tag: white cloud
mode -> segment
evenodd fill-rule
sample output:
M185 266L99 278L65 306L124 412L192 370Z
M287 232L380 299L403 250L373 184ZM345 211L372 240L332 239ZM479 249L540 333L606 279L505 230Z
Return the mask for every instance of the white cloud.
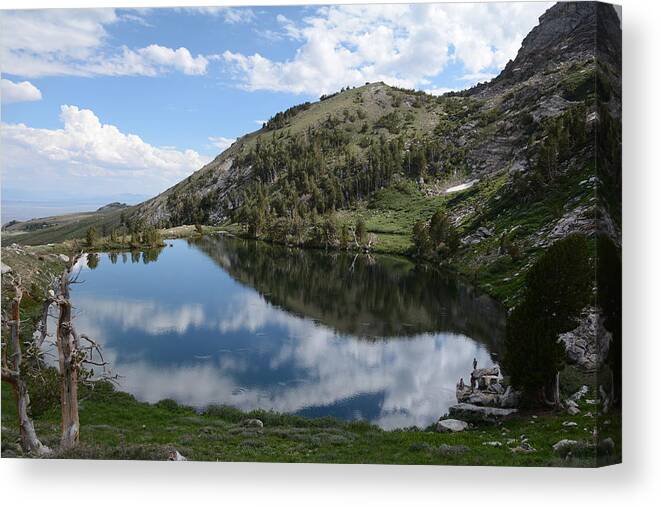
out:
M212 136L208 138L211 143L216 147L223 151L230 147L236 140L236 138L229 138L220 136L216 137Z
M125 46L114 48L108 45L109 36L105 28L120 20L142 19L125 15L119 18L113 9L6 11L2 13L3 29L0 38L2 72L11 74L32 77L55 75L78 75L82 76L105 75L133 75L154 76L175 70L192 76L206 73L208 61L203 55L193 56L187 48L174 49L153 44L139 49L131 49Z
M18 188L58 187L69 190L79 189L87 193L112 187L116 190L138 188L145 193L161 191L204 165L210 159L190 149L181 151L173 148L157 147L145 142L139 135L123 133L117 126L102 123L93 111L63 104L60 115L64 127L60 129L32 128L23 124L3 124L0 134L3 147L1 158L5 182Z
M203 6L201 7L184 7L180 8L181 11L190 13L199 14L217 17L223 17L224 21L231 24L242 23L251 23L256 17L255 13L252 9L244 7L209 6Z
M255 18L255 12L248 8L226 8L222 10L225 21L229 23L247 23L252 22Z
M456 90L452 88L440 87L433 87L423 90L427 93L431 95L439 96L452 91L456 91Z
M280 61L269 59L258 53L248 55L228 50L222 56L243 87L249 90L266 90L313 94L327 93L348 85L360 85L367 81L383 81L397 86L431 88L432 78L440 74L449 62L456 61L464 67L466 74L492 74L504 66L507 60L514 57L523 38L536 23L538 17L552 4L548 3L504 3L490 4L345 5L321 7L297 25L281 14L276 19L283 28L283 36L304 41L291 59Z
M175 50L170 48L153 44L135 51L126 47L122 48L122 52L110 58L85 66L85 71L92 74L113 75L133 75L154 76L165 73L171 70L176 70L188 75L201 75L206 73L208 59L201 55L193 57L188 49L182 47Z
M4 79L0 79L0 95L2 103L12 103L21 102L38 101L42 99L41 91L29 81L25 81L16 83L3 78Z

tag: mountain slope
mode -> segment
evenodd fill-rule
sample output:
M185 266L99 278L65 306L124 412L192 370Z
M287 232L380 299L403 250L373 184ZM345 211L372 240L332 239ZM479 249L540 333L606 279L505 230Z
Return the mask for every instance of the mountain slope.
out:
M450 262L503 301L512 304L529 266L548 244L573 232L604 232L620 245L621 133L621 33L617 14L612 6L593 2L558 3L541 16L539 24L526 37L515 59L495 79L466 90L437 97L376 82L350 89L280 112L261 129L241 138L210 163L160 195L123 212L124 222L148 223L162 228L197 223L226 226L233 224L254 237L294 244L328 245L330 233L338 235L342 227L353 232L358 216L366 222L367 231L375 236L377 250L415 254L411 237L416 222L428 220L436 210L443 209L460 238L460 246ZM72 225L58 230L58 235L82 236L85 231ZM38 242L45 233L38 238L31 234L16 235L16 242ZM118 213L107 226L120 225Z
M397 89L378 82L346 90L311 104L307 103L276 115L264 128L246 136L192 176L136 209L136 216L156 225L169 226L197 222L217 224L227 221L242 222L259 221L258 230L280 217L292 219L294 208L303 218L314 212L325 214L334 209L349 209L369 200L380 190L406 180L414 181L424 195L438 194L454 183L497 178L505 173L526 174L538 163L540 146L553 128L557 130L574 120L562 113L580 116L588 123L577 127L592 132L598 99L605 103L616 122L620 119L619 22L612 6L593 3L560 3L548 10L524 41L519 53L493 81L463 92L436 97L416 91ZM556 165L574 165L594 157L589 144L571 146L575 160L556 161ZM596 28L598 20L606 42L597 62ZM255 207L260 209L261 217L250 216ZM562 125L548 125L559 118Z

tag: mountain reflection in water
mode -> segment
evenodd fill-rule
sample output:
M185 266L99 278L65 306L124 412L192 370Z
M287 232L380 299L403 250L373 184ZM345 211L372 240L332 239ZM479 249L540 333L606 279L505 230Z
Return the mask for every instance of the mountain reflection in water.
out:
M72 289L78 329L100 340L120 379L121 388L150 403L166 398L201 408L211 404L227 404L246 410L260 408L312 416L329 415L346 419L367 419L385 428L431 425L454 401L454 386L459 377L467 377L474 356L482 366L492 364L490 352L497 352L503 331L503 312L496 303L450 275L429 267L418 267L403 258L293 249L240 239L206 237L194 242L175 240L168 249L140 254L103 254L88 259L80 278L86 281Z

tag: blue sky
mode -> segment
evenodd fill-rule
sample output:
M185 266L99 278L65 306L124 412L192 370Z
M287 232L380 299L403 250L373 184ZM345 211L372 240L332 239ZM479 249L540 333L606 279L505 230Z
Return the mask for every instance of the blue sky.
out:
M461 89L494 76L517 51L522 40L551 3L498 3L476 4L257 7L249 8L110 9L19 11L2 11L0 29L2 84L2 144L3 198L44 200L59 196L97 196L111 200L113 196L129 193L152 196L179 181L221 152L234 139L259 127L259 122L290 106L346 86L381 80L390 84L426 90L432 93Z

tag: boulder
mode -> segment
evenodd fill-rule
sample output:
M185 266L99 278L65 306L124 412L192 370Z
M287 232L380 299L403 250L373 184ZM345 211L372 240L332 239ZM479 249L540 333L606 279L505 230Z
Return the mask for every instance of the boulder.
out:
M518 412L517 409L510 408L510 409L491 407L479 406L467 403L460 403L449 407L449 415L458 419L470 422L481 422L496 423L513 415Z
M3 263L1 263L1 274L3 275L12 271L12 268L9 266Z
M492 384L488 389L483 391L479 390L472 391L468 386L462 389L458 387L456 393L457 402L481 406L507 408L517 408L520 398L520 393L514 390L509 386L501 393L498 392L504 390L501 384Z
M498 365L492 367L475 369L471 374L473 378L479 379L482 377L498 377L500 373Z
M577 447L578 443L576 440L562 439L552 446L553 450L556 454L565 455L573 449Z
M536 449L533 447L527 442L523 442L518 446L511 449L512 453L517 453L526 454L536 452Z
M513 408L517 407L520 401L521 393L515 390L510 386L508 386L505 391L505 393L500 396L499 403L500 408Z
M178 450L175 449L169 452L167 460L170 461L187 461L187 458L180 454Z
M242 422L243 427L244 426L254 428L261 429L265 426L264 425L262 421L258 419L247 419Z
M64 254L59 254L58 256L59 260L63 262L68 263L70 260L69 256L68 256Z
M569 406L567 409L567 413L570 415L577 415L579 412L580 414L580 409L577 407L573 406Z
M603 455L608 455L612 454L615 448L615 444L612 438L608 437L600 442L598 446L598 452Z
M459 432L463 431L468 428L468 423L460 420L454 419L442 419L437 422L436 427L436 432Z
M502 384L496 381L497 382L492 383L487 387L487 391L488 391L495 394L504 394L505 390L505 389Z
M582 385L577 392L573 394L570 398L571 401L576 402L580 401L589 391L589 389L587 385Z

